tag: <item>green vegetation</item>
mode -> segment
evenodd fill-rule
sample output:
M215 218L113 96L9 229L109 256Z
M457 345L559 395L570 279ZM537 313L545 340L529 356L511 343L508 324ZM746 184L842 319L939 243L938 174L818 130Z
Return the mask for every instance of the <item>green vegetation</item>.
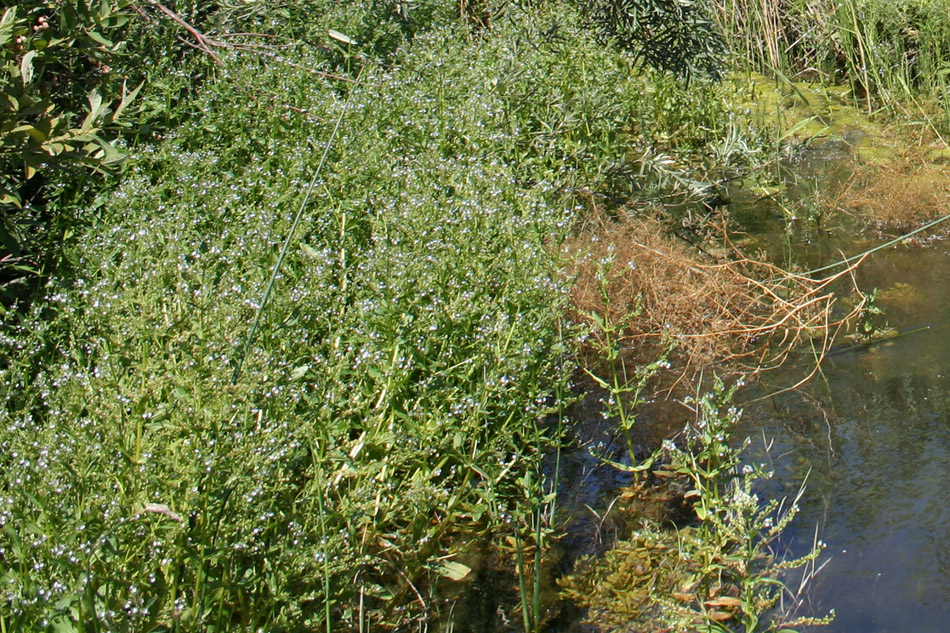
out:
M658 493L666 495L659 514L643 511L646 504L656 504L657 489L644 496L642 489L629 492L626 511L633 532L603 557L583 559L575 573L561 581L570 596L589 609L588 621L607 630L633 626L637 628L659 627L677 631L788 631L795 627L831 622L834 612L821 619L796 613L801 594L815 572L823 544L816 539L810 551L797 560L784 559L776 553L776 542L797 513L803 487L795 499L761 501L755 493L756 482L771 475L761 466L740 463L745 444L731 445L732 431L742 413L730 405L739 383L728 389L716 378L713 391L687 401L696 416L682 432L679 444L667 439L656 456L664 462L654 473L664 481ZM692 503L696 521L674 516L669 508ZM780 580L796 570L798 587L789 587ZM775 609L784 599L791 599L788 607Z
M47 298L6 324L4 369L5 627L34 628L235 629L394 625L439 615L424 596L439 576L464 576L453 543L464 533L508 535L545 500L540 488L525 485L558 433L546 419L569 378L573 329L563 321L565 288L556 251L586 197L615 195L626 166L631 113L646 121L657 119L629 62L590 39L569 12L500 22L491 35L472 39L463 24L418 33L381 65L361 56L362 33L335 29L321 47L298 46L272 62L253 49L215 51L224 64L188 104L191 113L160 142L137 145L118 189L69 253L75 272L49 280ZM294 234L291 227L325 147L329 157ZM265 311L262 294L287 236L292 236ZM557 18L560 32L549 38L538 26ZM249 342L249 322L261 314L256 337ZM314 81L315 71L350 79Z
M685 2L674 0L583 0L580 4L601 37L633 53L636 59L654 68L674 73L687 79L694 76L719 79L724 65L725 48L722 34L712 21L713 7L708 0Z
M62 170L79 165L100 170L116 165L125 157L105 136L123 123L123 114L141 88L124 81L114 102L99 89L110 69L118 45L108 39L129 20L110 3L103 3L90 10L84 3L66 3L55 13L52 3L28 2L6 8L0 21L0 60L3 70L0 86L3 95L0 117L0 239L4 252L0 281L6 304L12 300L11 281L25 282L43 267L34 256L38 244L44 241L36 229L54 190L68 187L55 181Z
M845 84L849 89L846 98L862 104L868 113L877 113L882 109L909 122L922 121L932 131L942 135L950 129L950 49L950 26L945 3L940 0L847 0L831 3L816 3L803 0L779 1L721 0L717 3L717 19L738 62L750 70L798 80L803 79L830 84Z
M646 216L698 235L723 180L753 163L769 129L732 83L710 81L728 67L725 44L749 43L737 28L714 29L728 5L678 2L495 3L336 1L183 3L31 0L6 10L0 26L4 103L0 115L0 285L4 307L0 333L0 631L193 631L396 630L422 623L452 624L444 586L469 577L467 542L490 548L519 575L520 617L527 631L543 626L541 572L557 530L555 477L543 461L563 446L573 382L586 369L612 393L604 415L618 418L631 461L635 461L636 408L653 377L678 358L636 348L625 328L640 315L599 285L603 313L570 307L577 279L565 273L583 254L564 246L596 215L626 222ZM706 591L684 622L714 621L702 605L723 607L752 632L780 594L781 562L762 555L793 510L750 502L734 518L725 499L753 493L724 427L646 461L692 481L695 522L681 541L702 564L682 570ZM731 420L727 401L703 402L701 420ZM851 74L881 95L893 87ZM937 98L914 79L920 99Z

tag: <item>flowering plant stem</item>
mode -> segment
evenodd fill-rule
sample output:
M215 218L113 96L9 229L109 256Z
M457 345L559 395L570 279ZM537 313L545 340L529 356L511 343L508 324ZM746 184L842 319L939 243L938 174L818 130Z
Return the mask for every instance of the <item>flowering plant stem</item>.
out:
M611 318L611 301L609 288L611 260L599 263L598 273L603 311L586 314L593 325L594 347L608 372L607 379L603 378L584 367L584 371L608 394L605 410L605 416L616 418L624 438L629 459L632 466L637 467L635 444L632 430L636 421L634 409L645 402L641 395L648 382L663 368L667 366L668 348L654 362L638 368L631 373L623 356L623 333L626 323L640 314L639 307L616 321Z

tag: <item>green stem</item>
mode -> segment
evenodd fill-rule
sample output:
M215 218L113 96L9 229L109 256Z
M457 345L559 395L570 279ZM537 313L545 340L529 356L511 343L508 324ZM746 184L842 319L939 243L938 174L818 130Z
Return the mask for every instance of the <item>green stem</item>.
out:
M239 378L243 364L254 338L264 310L270 298L278 274L287 253L316 183L325 165L329 153L341 125L349 104L349 92L326 145L319 164L309 184L302 202L294 217L292 225L286 237L277 261L272 270L269 280L242 350L237 360L237 364L232 377L232 385L236 384Z
M534 567L533 590L533 618L535 625L539 627L541 607L540 603L541 597L541 557L543 540L542 527L541 507L539 506L535 513L535 544Z
M914 235L930 228L950 219L950 213L943 216L920 227L903 235L878 246L858 254L825 266L805 272L803 275L808 276L838 267L846 265L863 258L868 255L897 244Z
M330 602L331 604L330 585L329 562L328 558L325 513L321 486L322 482L317 486L316 497L319 514L319 521L321 532L323 562L324 606L324 618L326 629L326 633L332 633L332 624Z
M526 587L524 578L525 574L525 568L523 550L521 536L516 528L515 537L516 552L519 580L519 587L524 625L526 633L530 633L534 631L532 615L527 603Z

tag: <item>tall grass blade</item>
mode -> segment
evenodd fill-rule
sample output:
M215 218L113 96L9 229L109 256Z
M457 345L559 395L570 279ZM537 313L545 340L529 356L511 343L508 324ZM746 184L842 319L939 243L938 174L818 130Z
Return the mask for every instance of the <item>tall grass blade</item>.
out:
M349 103L349 92L326 144L319 164L308 186L304 197L294 217L292 225L287 235L271 274L243 347L238 357L236 366L232 377L231 384L237 384L245 360L251 346L265 308L269 300L278 274L300 222L316 183L325 165L329 153L346 113Z
M880 245L839 261L802 273L806 276L812 276L818 273L822 272L850 264L878 251L885 249L898 244L910 237L940 224L950 218L950 213L920 227Z

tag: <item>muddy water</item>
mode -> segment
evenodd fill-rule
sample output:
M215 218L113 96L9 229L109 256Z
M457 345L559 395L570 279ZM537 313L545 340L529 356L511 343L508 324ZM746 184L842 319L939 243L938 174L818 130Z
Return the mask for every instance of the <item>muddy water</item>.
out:
M875 325L887 324L907 334L868 346L838 350L822 363L822 373L802 391L769 398L746 406L745 426L736 435L766 438L774 443L766 453L759 440L753 458L772 467L776 474L765 494L793 495L808 475L801 515L788 531L785 544L791 556L802 553L812 544L815 528L827 546L823 559L829 562L811 584L806 611L819 616L834 608L838 616L827 633L936 633L950 630L950 326L950 242L936 240L879 251L859 269L857 279L863 291L878 289L876 302L884 311ZM875 246L876 240L862 237L856 224L844 222L826 229L794 228L776 240L777 210L758 204L741 209L774 259L799 260L808 269ZM805 365L804 361L766 379L765 391L791 384ZM841 166L827 157L812 157L804 172L822 170L822 163Z

